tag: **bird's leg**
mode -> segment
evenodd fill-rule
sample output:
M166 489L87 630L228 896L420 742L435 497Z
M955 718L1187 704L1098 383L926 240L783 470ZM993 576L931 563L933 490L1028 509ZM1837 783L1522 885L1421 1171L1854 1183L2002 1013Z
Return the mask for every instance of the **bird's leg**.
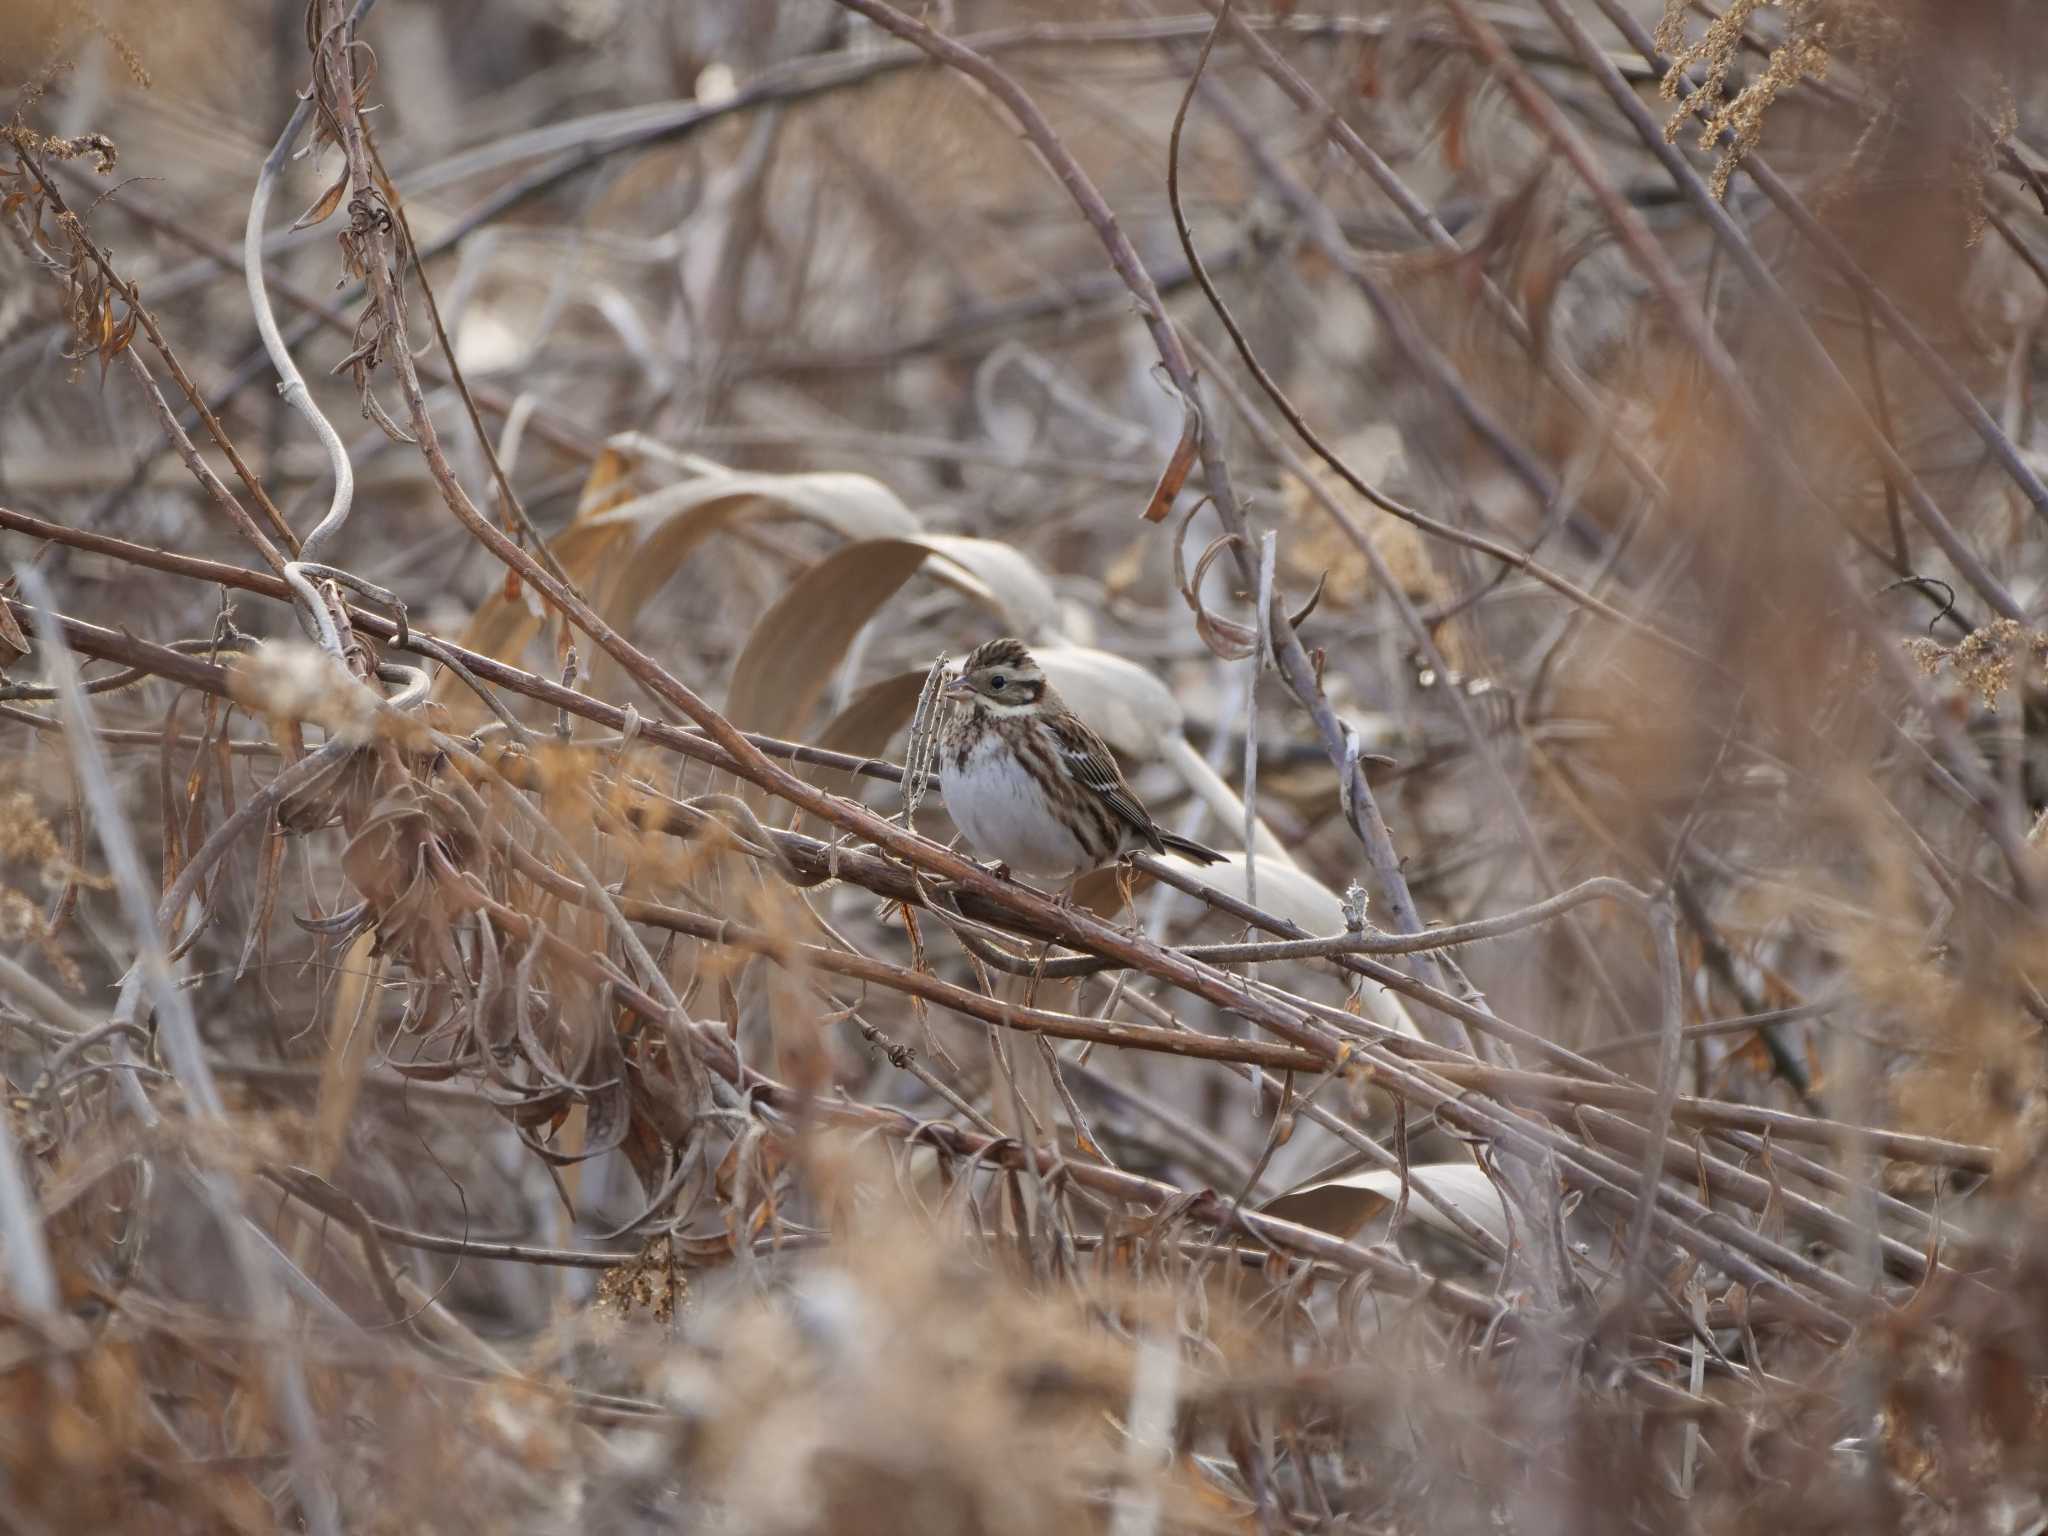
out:
M1119 862L1117 869L1117 886L1122 907L1130 920L1122 926L1124 931L1135 934L1139 929L1139 921L1135 906L1134 880L1136 867L1127 858Z

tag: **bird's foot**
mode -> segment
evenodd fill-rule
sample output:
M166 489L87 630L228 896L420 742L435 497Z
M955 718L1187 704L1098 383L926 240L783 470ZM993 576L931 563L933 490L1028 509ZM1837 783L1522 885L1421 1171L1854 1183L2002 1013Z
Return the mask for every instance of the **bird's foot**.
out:
M1120 912L1129 920L1118 925L1121 931L1131 934L1138 933L1140 926L1135 904L1135 888L1136 866L1128 856L1117 864L1117 888L1120 901Z

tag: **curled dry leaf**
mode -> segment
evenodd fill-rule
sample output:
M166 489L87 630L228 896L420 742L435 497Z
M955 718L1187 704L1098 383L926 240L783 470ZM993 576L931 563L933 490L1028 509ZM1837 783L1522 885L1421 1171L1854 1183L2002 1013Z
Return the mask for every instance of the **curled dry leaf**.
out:
M1183 396L1183 425L1181 434L1142 515L1147 522L1162 523L1183 488L1197 456L1202 424L1200 411L1193 401Z
M693 477L637 497L622 496L624 454L609 449L590 475L576 521L550 545L570 576L611 623L630 635L642 613L704 542L736 521L777 514L800 516L863 546L894 545L894 553L847 556L847 564L799 580L757 625L747 651L760 651L751 667L744 653L735 674L735 700L772 674L787 682L789 657L770 667L768 635L798 621L811 631L821 664L836 667L853 635L929 556L933 574L992 610L1005 629L1035 635L1050 625L1057 610L1053 586L1030 557L1002 542L924 533L917 517L887 487L867 476L839 472L786 475L737 473L698 459L685 460ZM523 595L510 592L486 602L464 637L468 646L516 662L535 637L544 617ZM785 730L814 704L823 682L774 712L781 726L735 711L735 717L761 730ZM600 655L588 685L591 693L609 697L620 683L615 663ZM443 702L461 705L460 691L444 681ZM863 603L858 622L846 625Z
M852 540L913 537L922 532L918 518L885 486L867 476L839 472L789 475L721 473L676 484L596 513L587 520L591 531L610 535L581 571L564 556L565 567L585 582L588 594L614 622L629 624L707 538L737 520L776 513L795 515ZM613 564L600 558L622 541L632 545L632 558Z
M1184 549L1185 536L1199 503L1184 518L1172 547L1174 577L1182 597L1193 614L1198 634L1213 653L1226 660L1241 660L1250 657L1257 648L1257 633L1252 627L1210 613L1201 597L1200 590L1211 563L1222 553L1244 542L1239 535L1224 532L1206 546L1191 576L1186 567ZM1321 573L1307 601L1289 619L1290 626L1298 628L1312 615L1323 597L1328 571Z
M1185 561L1185 540L1194 517L1204 503L1196 502L1189 508L1176 532L1172 545L1172 567L1177 590L1195 616L1197 632L1213 651L1226 659L1241 659L1251 653L1251 638L1248 632L1233 637L1217 630L1218 621L1208 614L1198 591L1209 563L1219 551L1238 541L1237 536L1229 533L1222 534L1206 548L1191 577Z
M290 228L295 231L318 225L326 220L339 206L348 186L348 177L345 171L322 195Z
M1201 598L1200 588L1210 566L1218 556L1243 542L1236 534L1224 534L1211 542L1198 560L1190 583L1183 593L1194 613L1197 632L1213 653L1227 660L1241 660L1250 657L1256 649L1256 636L1247 626L1219 618L1208 611Z
M825 750L880 758L900 729L911 719L924 686L926 673L908 670L882 678L859 689L818 735L816 744ZM816 783L843 782L849 777L834 769L803 769Z
M1006 632L1034 637L1049 630L1057 617L1057 598L1051 583L1035 560L1011 545L998 541L948 535L923 535L916 540L940 558L932 574L966 593L999 615Z
M428 900L435 881L428 866L430 850L459 870L470 867L482 852L483 837L457 802L440 790L408 780L399 784L368 809L343 852L341 863L352 887L371 903L371 912L391 940L391 918L415 902ZM443 921L452 916L437 899L433 902Z
M1313 1182L1275 1198L1262 1207L1265 1213L1350 1240L1377 1218L1391 1210L1401 1196L1401 1178L1399 1170L1375 1169ZM1471 1163L1417 1165L1409 1170L1410 1186L1426 1187L1437 1200L1454 1207L1475 1225L1506 1246L1511 1228L1498 1190L1483 1169ZM1462 1238L1459 1227L1429 1200L1411 1194L1407 1215L1438 1231Z

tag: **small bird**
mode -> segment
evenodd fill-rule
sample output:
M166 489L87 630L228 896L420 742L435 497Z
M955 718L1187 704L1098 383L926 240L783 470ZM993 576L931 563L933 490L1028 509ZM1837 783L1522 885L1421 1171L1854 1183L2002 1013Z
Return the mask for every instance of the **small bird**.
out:
M952 819L978 855L996 860L1001 873L1013 868L1043 878L1069 880L1143 847L1159 853L1170 849L1204 864L1221 862L1222 854L1157 826L1133 792L1103 739L1066 706L1026 647L1015 638L986 641L969 654L960 673L945 686L945 697L956 706L940 744L940 787Z

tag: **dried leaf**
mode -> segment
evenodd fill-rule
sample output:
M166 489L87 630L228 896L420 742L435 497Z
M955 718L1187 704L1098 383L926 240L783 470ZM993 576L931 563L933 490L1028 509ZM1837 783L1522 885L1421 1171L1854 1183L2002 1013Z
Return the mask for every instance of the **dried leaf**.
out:
M920 535L915 539L940 559L932 573L996 612L1007 632L1033 636L1051 629L1057 617L1057 597L1052 585L1036 562L1013 546L999 541L944 535Z
M1184 418L1182 432L1142 514L1146 521L1157 523L1164 521L1182 490L1197 457L1202 423L1199 410L1191 399L1182 397Z
M804 723L862 627L924 563L928 553L922 545L898 538L852 543L808 568L756 623L736 665L727 700L727 713L738 726L787 736Z
M325 221L339 207L348 187L348 177L345 170L317 201L290 228L295 231L315 226Z
M700 545L734 521L787 512L822 524L850 539L919 534L919 521L887 487L864 475L837 473L782 475L737 473L705 460L689 459L690 477L644 495L632 496L628 474L634 456L616 445L600 456L586 480L575 521L549 544L570 578L608 621L629 635L640 612L666 587ZM478 611L464 637L465 646L517 663L546 619L533 593L492 598ZM615 663L603 655L594 659L588 690L601 698L615 695L621 680ZM475 710L455 679L443 679L436 697L455 710Z
M11 578L0 586L0 676L4 676L16 663L32 653L25 635L13 613L8 600L12 595L13 583Z
M1197 632L1212 652L1225 660L1240 660L1251 656L1256 648L1256 635L1248 627L1213 615L1205 607L1200 596L1200 588L1209 566L1223 552L1241 541L1237 535L1226 532L1213 540L1197 562L1193 575L1183 594L1194 612Z
M1349 1240L1395 1204L1402 1188L1399 1170L1375 1169L1315 1182L1277 1197L1262 1207L1265 1213ZM1426 1187L1440 1200L1455 1207L1475 1225L1506 1245L1511 1228L1497 1188L1481 1167L1468 1163L1418 1165L1409 1170L1410 1185ZM1412 1195L1406 1208L1409 1216L1441 1232L1462 1236L1457 1226L1428 1200Z
M313 1142L308 1167L323 1178L332 1173L342 1154L349 1122L360 1092L361 1081L377 1042L377 1028L369 1011L389 960L376 952L376 933L366 930L354 938L338 967L329 1014L328 1046L320 1071L313 1130Z
M1262 850L1257 872L1258 905L1264 910L1288 919L1310 935L1327 936L1346 931L1342 899L1312 875L1287 863L1268 858ZM1201 870L1196 878L1218 890L1242 899L1246 894L1246 858L1241 852L1230 852L1222 862Z

